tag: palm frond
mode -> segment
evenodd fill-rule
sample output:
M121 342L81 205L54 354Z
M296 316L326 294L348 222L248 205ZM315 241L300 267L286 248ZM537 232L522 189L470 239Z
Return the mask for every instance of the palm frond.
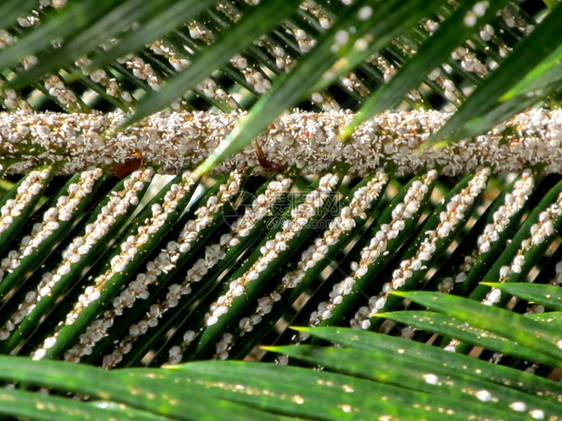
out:
M488 184L503 183L501 175L490 179L490 170L481 170L447 187L451 180L437 177L436 171L398 182L381 171L361 180L343 177L347 168L338 167L313 182L295 172L260 179L238 171L209 184L209 179L198 183L189 172L170 181L152 198L141 198L153 174L152 170L137 170L122 181L107 176L101 170L87 171L71 178L43 204L27 224L12 216L29 201L29 192L41 189L21 186L40 173L32 173L6 195L4 217L20 223L5 248L2 264L3 325L1 342L4 352L100 363L106 366L137 364L149 355L154 364L201 358L244 357L268 335L273 339L284 331L273 328L280 318L288 318L299 324L322 325L349 323L354 327L381 328L381 319L372 315L402 307L401 301L390 292L425 285L429 289L466 295L493 304L506 305L499 291L477 283L481 281L511 282L524 280L530 271L540 271L532 277L548 282L558 261L556 252L547 266L539 261L556 242L559 225L560 182L551 187L554 176L543 178L528 171L507 185L502 193ZM308 301L295 318L287 312L302 298ZM439 205L429 198L436 194L443 198Z
M4 97L8 108L42 109L49 98L67 110L91 110L100 107L135 111L123 124L128 124L172 104L176 107L230 110L247 107L261 97L199 170L204 172L233 153L241 150L285 110L297 105L314 106L327 110L340 107L360 109L358 116L339 130L338 136L347 137L360 122L389 107L409 102L428 109L434 101L446 101L439 107L453 110L472 97L430 142L454 133L456 138L481 133L530 105L558 95L556 64L561 42L556 26L561 7L556 3L539 23L515 5L505 2L466 1L460 6L444 2L380 2L359 1L348 7L319 3L282 2L281 7L272 2L251 6L238 2L229 5L219 2L196 2L198 7L171 0L165 3L151 1L138 8L135 2L80 2L53 9L46 4L18 20L19 25L7 27L3 34L5 47L0 53L0 68L5 68ZM169 21L168 14L177 9L176 20ZM149 47L139 50L142 44L150 41ZM442 99L429 97L436 94Z
M231 418L378 419L558 419L562 392L558 383L561 364L560 303L562 182L560 60L562 42L560 2L375 0L341 1L91 1L8 1L0 5L0 317L0 378L7 383L0 394L0 414L38 419L94 418L177 419ZM254 362L196 360L248 359Z
M0 357L0 378L72 393L89 395L93 402L80 402L55 396L47 396L22 390L7 389L0 397L0 407L11 415L31 416L38 419L48 419L50 414L62 419L90 416L100 419L131 417L142 419L157 419L161 416L179 419L199 419L207 416L209 407L214 408L214 416L240 418L251 416L257 419L281 419L292 417L308 419L407 418L430 417L434 419L559 419L559 402L562 397L560 384L530 373L442 350L437 347L405 339L353 329L323 328L297 328L301 332L339 344L338 348L314 346L279 346L265 348L314 364L322 364L323 370L246 362L196 362L155 369L121 369L108 372L92 367L45 360L37 362L19 357ZM475 323L476 327L493 314L495 326L504 318L513 318L513 312L482 305L471 300L437 293L410 292L401 295L459 314L465 310L482 316ZM518 345L527 351L536 350L533 338L552 328L548 320L534 321L519 315L519 322L533 327L530 331L520 330L517 337ZM539 285L522 285L526 290L538 292L545 288ZM559 352L554 361L557 366L562 365ZM13 401L30 404L18 407L12 405ZM540 361L542 355L538 353L531 361ZM553 340L560 341L560 335L554 334ZM554 287L556 293L560 296L560 287Z

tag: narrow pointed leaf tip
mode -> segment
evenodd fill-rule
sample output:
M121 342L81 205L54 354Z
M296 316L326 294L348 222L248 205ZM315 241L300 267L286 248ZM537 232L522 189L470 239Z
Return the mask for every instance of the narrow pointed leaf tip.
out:
M504 283L482 282L482 284L490 287L499 289L505 292L532 302L543 305L547 308L554 310L562 311L562 287L554 285L519 283Z
M464 321L476 327L492 332L516 342L537 352L543 353L558 360L558 366L562 366L562 337L559 330L554 327L531 319L514 312L492 306L485 305L473 300L452 295L425 291L392 291L391 294L408 299L437 311L445 313L459 320Z

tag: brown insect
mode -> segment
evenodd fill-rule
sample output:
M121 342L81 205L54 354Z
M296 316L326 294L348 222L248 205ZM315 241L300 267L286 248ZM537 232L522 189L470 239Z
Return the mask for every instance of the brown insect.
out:
M113 174L119 178L122 179L131 173L139 168L144 165L144 160L140 152L134 152L132 157L128 159L123 163L117 163L113 165L112 170Z
M267 160L263 151L260 146L258 142L254 142L254 144L258 161L261 167L268 171L279 171L282 169L280 168L275 166Z

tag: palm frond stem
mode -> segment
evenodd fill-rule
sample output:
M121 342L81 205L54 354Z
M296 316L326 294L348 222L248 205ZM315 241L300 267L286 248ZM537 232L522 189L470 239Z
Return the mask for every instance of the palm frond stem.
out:
M436 168L444 175L458 175L482 166L492 167L496 172L519 172L528 166L541 167L546 174L562 172L562 152L559 147L562 139L562 110L530 109L497 126L485 134L444 147L417 152L417 148L443 125L451 114L437 111L385 112L363 124L344 142L340 135L355 114L347 112L316 113L297 111L283 115L248 147L224 162L214 170L218 173L228 173L237 168L256 167L266 174L271 168L281 169L295 166L303 169L305 174L326 172L331 163L340 161L351 165L350 174L366 175L381 167L391 168L398 174L410 174ZM233 130L237 122L246 113L168 112L159 113L117 134L109 134L127 117L122 113L65 114L51 113L0 113L0 155L16 162L3 169L10 173L25 173L41 164L59 163L60 174L69 174L92 167L128 162L140 153L145 163L158 167L160 172L177 173L193 168L217 148L221 148L226 135Z

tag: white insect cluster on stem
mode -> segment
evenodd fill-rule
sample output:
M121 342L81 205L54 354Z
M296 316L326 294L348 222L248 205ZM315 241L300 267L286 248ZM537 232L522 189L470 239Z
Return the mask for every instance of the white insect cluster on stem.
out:
M297 111L283 115L254 141L260 146L260 152L271 168L280 169L295 166L304 169L303 173L316 174L325 172L332 162L339 161L351 164L350 174L365 175L390 163L398 174L416 173L429 169L437 169L444 175L462 174L482 166L490 166L497 172L519 172L525 167L541 165L545 173L562 172L562 110L531 109L517 115L483 135L461 141L442 148L417 152L417 148L443 125L451 114L434 111L385 112L363 124L344 142L339 135L354 116L351 112L336 111L317 113ZM176 173L192 168L206 158L233 129L244 112L226 114L202 112L164 112L156 114L135 125L113 135L109 135L126 118L124 113L65 114L20 112L16 113L0 113L0 153L8 173L25 173L40 164L59 162L58 173L68 174L96 166L126 162L140 152L145 163L158 167L159 172ZM214 172L227 173L236 168L261 167L254 143L216 167Z

